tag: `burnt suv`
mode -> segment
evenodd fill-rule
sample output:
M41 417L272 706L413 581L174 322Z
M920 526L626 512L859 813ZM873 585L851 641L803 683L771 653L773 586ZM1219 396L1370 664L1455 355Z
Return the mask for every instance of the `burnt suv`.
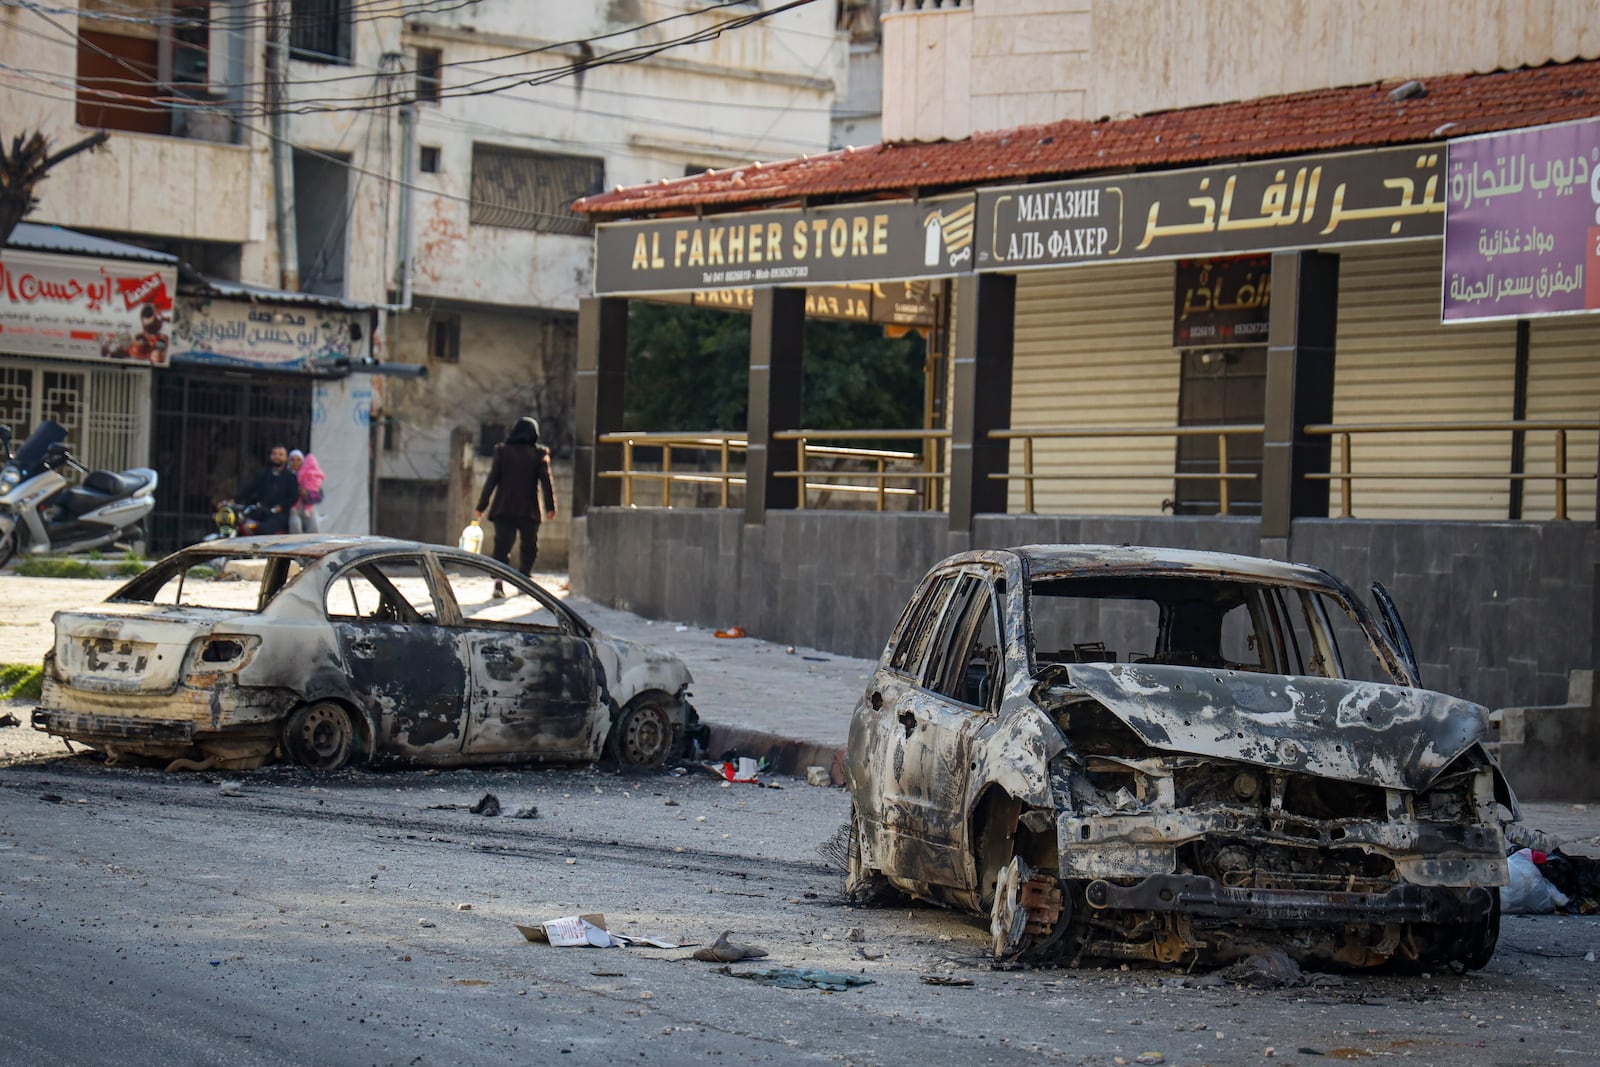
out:
M1515 800L1484 744L1490 731L1484 707L1420 687L1414 654L1390 597L1375 584L1376 618L1343 583L1321 569L1243 556L1148 548L1064 544L964 553L934 566L908 603L851 722L847 774L852 800L849 889L859 900L897 891L989 915L997 957L1222 962L1278 948L1303 962L1363 968L1400 960L1481 968L1493 954L1499 930L1499 886L1508 880L1498 807L1515 814Z

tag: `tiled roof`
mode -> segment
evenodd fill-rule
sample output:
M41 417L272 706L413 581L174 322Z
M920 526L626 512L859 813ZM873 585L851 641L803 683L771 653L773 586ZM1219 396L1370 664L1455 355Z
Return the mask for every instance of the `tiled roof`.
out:
M1094 122L1071 120L983 133L955 142L884 144L771 163L754 164L598 194L578 201L573 208L598 219L680 213L698 208L727 209L800 199L858 198L1090 174L1420 142L1600 116L1600 61L1582 61L1510 71L1425 78L1425 94L1392 101L1389 94L1401 81L1323 90Z

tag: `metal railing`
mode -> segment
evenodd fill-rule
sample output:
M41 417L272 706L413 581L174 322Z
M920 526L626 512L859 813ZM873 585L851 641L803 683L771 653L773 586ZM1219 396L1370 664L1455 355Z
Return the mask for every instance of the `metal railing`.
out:
M1568 436L1569 432L1600 431L1600 421L1522 420L1470 420L1447 422L1388 422L1306 425L1303 430L1307 435L1335 437L1338 443L1339 470L1325 474L1313 473L1305 475L1308 480L1339 482L1341 494L1340 518L1353 518L1352 484L1355 479L1388 480L1484 480L1515 482L1550 481L1554 486L1554 507L1556 520L1568 520L1567 482L1577 480L1596 481L1596 473L1571 473L1568 468ZM1554 433L1554 470L1549 473L1505 472L1424 472L1414 471L1357 473L1352 468L1352 436L1364 434L1420 433Z
M1042 480L1125 480L1139 478L1182 481L1215 481L1218 487L1219 513L1230 514L1230 483L1238 481L1257 481L1256 473L1229 470L1228 438L1238 436L1263 437L1264 427L1256 423L1205 426L1092 426L1065 428L1017 429L990 431L993 440L1020 440L1022 444L1022 473L996 473L988 476L992 479L1023 482L1025 512L1035 513L1035 482ZM1036 470L1034 441L1039 440L1124 438L1158 438L1163 437L1216 437L1218 453L1218 466L1215 472L1196 471L1096 472L1039 474Z
M797 442L796 469L792 471L775 471L774 476L802 480L802 491L798 494L797 507L806 508L807 491L815 489L847 493L875 493L877 510L884 511L889 496L922 496L927 507L931 498L922 490L888 485L890 479L921 481L925 487L948 480L948 472L933 469L936 443L950 438L949 430L934 429L910 430L803 430L774 432L774 440ZM916 441L922 443L922 452L864 448L845 446L816 446L813 442L831 440ZM840 458L865 461L875 468L866 471L815 470L807 467L810 458ZM862 485L812 482L810 477L816 475L836 479L862 479L876 484ZM922 470L890 471L888 463L921 463Z
M808 491L875 495L877 510L885 510L889 498L917 496L921 490L888 484L893 480L945 479L944 472L898 471L889 468L891 463L928 463L929 443L948 437L948 430L848 430L844 431L802 430L776 433L774 439L798 442L795 471L774 471L774 477L803 479L797 506L806 508ZM718 431L695 433L625 431L600 435L598 443L622 446L621 469L599 472L599 477L621 481L621 504L628 507L637 506L635 481L657 482L661 485L660 507L671 507L673 485L719 485L719 507L729 507L730 487L746 486L746 473L734 465L734 455L748 452L747 435ZM820 440L924 440L924 453L814 444ZM860 471L818 470L808 466L809 459L836 459L867 462L873 469ZM716 457L716 469L674 469L674 459L688 453L700 457L713 452ZM660 469L638 467L637 450L641 448L660 450ZM875 484L853 484L859 478Z

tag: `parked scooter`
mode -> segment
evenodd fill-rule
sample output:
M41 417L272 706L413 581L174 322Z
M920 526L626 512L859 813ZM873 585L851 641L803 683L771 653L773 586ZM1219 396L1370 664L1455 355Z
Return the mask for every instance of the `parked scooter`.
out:
M154 470L140 467L119 472L89 469L76 461L65 443L66 427L49 420L42 422L14 453L11 448L12 436L9 426L0 426L0 566L20 551L32 554L80 552L107 546L127 547L142 551L146 535L144 520L153 512L158 476ZM70 488L65 467L85 474L80 486Z

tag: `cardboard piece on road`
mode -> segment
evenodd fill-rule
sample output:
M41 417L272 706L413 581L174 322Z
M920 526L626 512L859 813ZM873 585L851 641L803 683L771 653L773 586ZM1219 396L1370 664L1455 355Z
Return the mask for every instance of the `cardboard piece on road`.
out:
M527 941L550 944L554 947L622 947L636 945L666 949L686 947L676 942L657 938L629 936L608 931L604 915L599 912L553 919L536 926L514 925Z

